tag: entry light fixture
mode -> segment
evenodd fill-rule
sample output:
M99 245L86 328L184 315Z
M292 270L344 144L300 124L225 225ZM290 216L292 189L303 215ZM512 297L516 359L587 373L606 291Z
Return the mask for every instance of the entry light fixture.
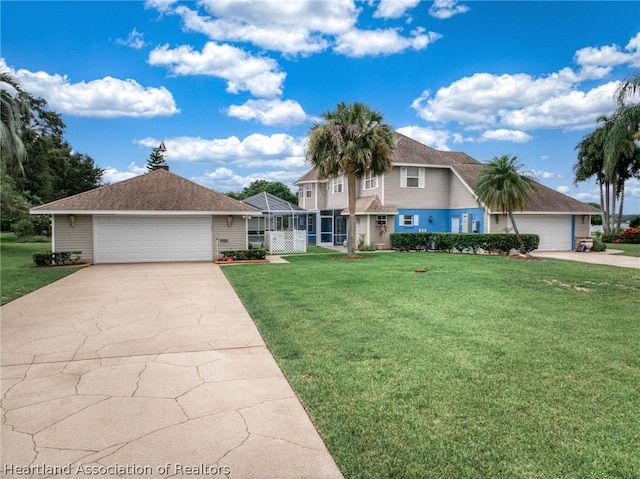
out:
M430 222L428 223L433 223L433 216L430 216L428 220Z
M233 222L233 218L232 216L228 216L227 219L227 223L228 227L231 227Z

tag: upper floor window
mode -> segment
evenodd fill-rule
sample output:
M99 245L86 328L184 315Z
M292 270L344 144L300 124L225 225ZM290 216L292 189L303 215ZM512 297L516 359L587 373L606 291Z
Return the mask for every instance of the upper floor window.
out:
M401 167L401 188L425 188L425 169L418 167Z
M306 198L311 198L312 196L312 185L310 184L306 184L304 185L303 186L304 190L304 194Z
M363 189L365 190L369 190L374 189L378 187L378 179L377 175L374 175L373 172L369 171L365 173L363 185Z
M333 179L333 190L332 190L334 194L341 193L344 191L344 177L340 176Z

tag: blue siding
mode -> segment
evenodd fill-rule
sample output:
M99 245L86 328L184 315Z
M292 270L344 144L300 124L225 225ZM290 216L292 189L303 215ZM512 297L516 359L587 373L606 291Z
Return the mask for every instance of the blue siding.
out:
M401 233L404 232L419 232L423 231L434 232L450 232L451 226L451 217L458 216L461 218L463 214L472 214L472 220L479 220L479 233L483 232L484 225L483 216L483 210L480 208L461 208L459 209L399 209L398 214L395 218L395 232ZM405 226L401 224L403 215L407 215L418 216L418 226Z

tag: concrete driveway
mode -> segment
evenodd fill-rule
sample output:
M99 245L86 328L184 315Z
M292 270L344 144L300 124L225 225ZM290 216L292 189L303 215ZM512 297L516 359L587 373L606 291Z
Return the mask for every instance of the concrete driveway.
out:
M340 473L302 406L279 369L248 314L218 266L206 262L91 266L0 308L1 324L2 431L0 476L41 477L81 477L155 477L304 478L342 478Z
M558 259L582 262L587 263L622 267L640 269L640 258L636 257L624 256L616 254L623 252L619 250L607 250L603 252L577 252L573 251L567 252L533 252L532 254L537 257Z

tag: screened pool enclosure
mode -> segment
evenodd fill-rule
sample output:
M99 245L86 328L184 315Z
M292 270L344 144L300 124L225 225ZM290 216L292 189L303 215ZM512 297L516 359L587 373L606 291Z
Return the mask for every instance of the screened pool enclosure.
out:
M302 208L267 192L263 192L243 200L243 202L262 211L262 217L250 217L248 227L249 243L255 246L263 246L270 254L302 253L306 252L307 242L307 235L306 228L308 212Z

